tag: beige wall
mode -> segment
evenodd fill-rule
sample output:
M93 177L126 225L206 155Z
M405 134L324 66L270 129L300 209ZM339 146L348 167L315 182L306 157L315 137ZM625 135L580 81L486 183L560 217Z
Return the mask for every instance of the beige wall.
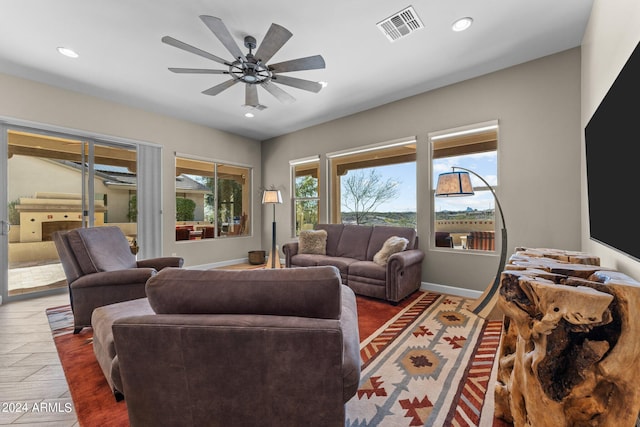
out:
M581 130L585 127L632 52L640 40L640 2L636 0L619 0L615 1L595 0L590 19L582 44L582 85ZM584 140L581 146L582 228L582 249L601 257L601 264L623 272L640 281L640 263L616 251L589 239L588 210ZM628 238L635 237L632 230Z
M389 104L357 114L266 141L262 150L264 182L284 188L285 204L278 206L278 242L291 241L289 160L321 154L322 174L326 172L325 153L416 135L417 139L417 217L421 248L426 251L422 280L426 282L481 291L492 281L498 266L498 255L444 252L430 249L429 238L431 233L430 162L427 135L432 132L497 119L499 123L499 196L504 212L509 235L508 254L517 245L536 247L556 247L574 250L580 249L580 50L577 48ZM264 217L262 238L269 242L268 224L270 218Z
M82 192L81 183L78 170L56 164L55 165L45 160L34 157L16 155L8 160L8 177L9 181L8 194L8 200L13 201L23 197L34 197L36 192L44 192L53 193L57 192L79 194ZM46 180L36 178L44 171L48 171L55 172L55 179Z
M0 118L40 123L53 127L61 127L66 129L155 144L163 147L163 189L162 193L163 207L163 255L174 254L185 257L185 265L199 265L234 259L246 258L249 250L262 249L260 229L260 221L254 221L251 229L256 230L252 236L228 239L216 239L193 242L174 242L175 196L175 152L252 166L254 170L253 213L259 219L261 210L260 195L256 189L261 186L261 149L260 142L191 123L77 93L6 75L0 73Z

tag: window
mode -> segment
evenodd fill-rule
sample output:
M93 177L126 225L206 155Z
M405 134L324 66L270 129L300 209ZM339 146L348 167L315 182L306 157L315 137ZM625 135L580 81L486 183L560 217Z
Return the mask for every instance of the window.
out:
M318 222L319 218L319 177L320 173L319 168L319 157L314 157L309 159L304 159L290 162L292 175L294 221L292 221L294 228L294 236L298 236L301 230L313 229Z
M197 240L223 237L249 235L250 231L249 227L250 185L251 169L247 167L184 157L176 157L176 240Z
M337 153L328 154L331 167L331 222L338 223L393 225L397 226L416 227L416 138L405 138L398 140Z
M36 296L65 286L64 273L59 261L52 237L55 232L85 227L115 226L121 229L129 241L131 251L141 259L160 256L162 252L162 228L160 182L161 147L114 138L104 139L82 132L70 130L68 134L41 126L27 127L3 123L0 127L0 173L5 176L0 203L0 218L10 221L3 231L8 234L0 261L9 273L5 280L0 277L0 300ZM49 273L24 281L24 274L17 274L26 267L36 270L46 268Z
M495 200L488 186L472 173L470 174L475 195L466 197L454 197L442 198L434 196L439 174L452 171L454 166L471 170L484 178L495 190L497 185L497 151L498 129L497 122L489 122L481 124L429 134L432 152L432 190L434 229L433 246L457 249L491 251L495 251Z

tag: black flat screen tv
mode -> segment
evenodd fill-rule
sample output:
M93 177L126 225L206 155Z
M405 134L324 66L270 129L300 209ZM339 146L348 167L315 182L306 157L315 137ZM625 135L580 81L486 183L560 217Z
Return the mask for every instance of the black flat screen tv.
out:
M640 114L640 42L636 47L585 128L586 169L588 190L589 223L591 239L617 250L640 261L640 222L638 221L640 200Z

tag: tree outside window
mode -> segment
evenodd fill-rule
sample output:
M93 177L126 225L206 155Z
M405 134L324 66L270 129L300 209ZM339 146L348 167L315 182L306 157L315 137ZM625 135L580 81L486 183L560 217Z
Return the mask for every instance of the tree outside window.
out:
M299 235L301 230L312 229L318 224L319 218L319 161L313 161L293 165L292 170L294 189L294 195L295 235Z
M416 193L416 141L413 136L385 143L355 148L351 151L329 154L331 175L330 187L331 211L331 222L336 223L399 226L416 228L417 224Z
M396 199L399 194L399 187L401 182L394 178L388 178L384 179L380 171L376 168L361 169L348 172L345 178L341 180L342 186L342 192L343 222L348 221L352 221L359 225L372 223L378 209L385 203Z

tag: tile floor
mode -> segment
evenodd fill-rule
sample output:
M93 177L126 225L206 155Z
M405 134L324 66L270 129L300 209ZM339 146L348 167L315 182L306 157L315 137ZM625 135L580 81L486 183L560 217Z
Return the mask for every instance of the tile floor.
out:
M45 309L70 303L67 293L59 294L0 304L0 425L12 425L42 427L56 427L79 426L65 378L52 337L49 325L45 313Z

